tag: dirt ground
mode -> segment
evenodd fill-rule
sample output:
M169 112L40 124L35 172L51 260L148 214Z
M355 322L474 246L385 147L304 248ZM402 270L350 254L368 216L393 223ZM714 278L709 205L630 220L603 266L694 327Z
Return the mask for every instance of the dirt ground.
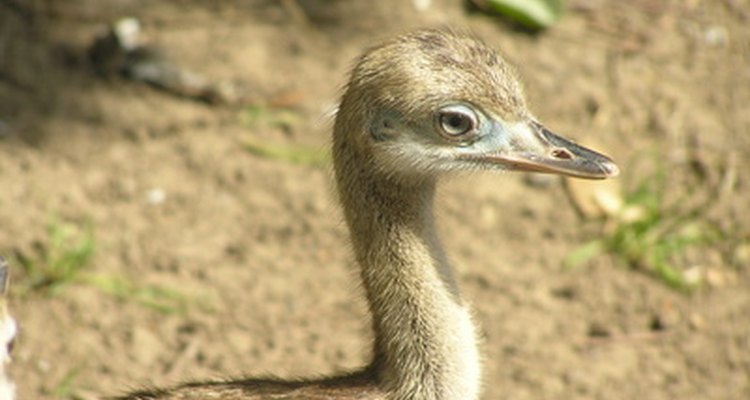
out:
M0 252L12 259L49 247L48 225L55 219L92 229L96 250L85 270L58 291L20 290L28 274L15 261L12 306L21 328L11 368L22 399L93 399L139 387L237 375L315 376L346 371L366 364L371 335L346 232L332 189L330 168L255 155L246 149L247 141L311 147L324 153L329 140L330 118L352 59L368 44L414 27L448 25L470 28L517 65L535 113L549 128L584 142L594 140L620 163L624 187L631 189L658 167L664 172L666 200L709 199L699 217L722 231L721 240L677 256L680 270L695 270L711 279L691 294L682 293L604 253L575 268L564 268L562 259L601 232L601 222L581 219L558 179L534 179L518 174L464 176L446 181L440 190L438 216L444 243L457 268L464 295L474 306L483 338L485 399L749 399L750 393L750 183L750 2L742 0L655 1L571 0L566 16L549 31L534 35L472 9L461 1L435 0L427 10L417 10L410 1L292 1L2 0L0 10ZM106 25L124 16L138 17L150 41L167 50L174 63L215 81L237 83L248 96L247 104L208 104L118 77L98 77L85 56L85 50ZM182 304L171 313L149 303L145 288L156 288L156 300ZM119 293L101 282L129 282L132 290Z

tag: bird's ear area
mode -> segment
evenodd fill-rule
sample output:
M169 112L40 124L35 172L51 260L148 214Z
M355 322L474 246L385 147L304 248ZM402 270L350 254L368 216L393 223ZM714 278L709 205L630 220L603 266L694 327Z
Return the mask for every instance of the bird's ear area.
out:
M400 129L400 116L397 112L390 110L386 110L375 115L370 119L368 131L372 140L378 142L382 142L392 140L397 136Z

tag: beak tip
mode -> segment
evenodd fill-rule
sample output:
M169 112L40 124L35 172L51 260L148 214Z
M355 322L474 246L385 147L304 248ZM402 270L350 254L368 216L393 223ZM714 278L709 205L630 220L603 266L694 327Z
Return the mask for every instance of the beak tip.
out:
M620 168L613 162L608 162L608 163L602 165L605 175L606 178L612 178L617 177L620 173Z

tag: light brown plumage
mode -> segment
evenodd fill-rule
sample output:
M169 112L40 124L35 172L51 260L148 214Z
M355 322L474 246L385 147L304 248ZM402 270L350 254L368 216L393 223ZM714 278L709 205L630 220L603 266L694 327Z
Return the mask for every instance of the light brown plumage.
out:
M13 400L16 398L15 393L15 385L13 381L7 373L7 366L11 360L10 354L12 349L14 340L18 330L16 321L9 311L8 302L9 293L10 275L9 268L7 263L1 255L0 257L0 400Z
M522 91L512 69L500 56L471 36L448 30L422 30L395 38L364 53L355 66L340 105L333 132L333 157L336 180L373 320L375 335L373 363L363 371L339 378L293 382L278 380L239 380L210 383L193 383L170 389L135 393L120 399L320 399L473 400L479 397L481 375L479 356L470 312L460 297L456 281L435 233L432 216L432 201L438 175L451 170L496 169L544 172L591 178L604 178L618 174L616 166L606 157L576 145L551 133L535 120L526 107Z

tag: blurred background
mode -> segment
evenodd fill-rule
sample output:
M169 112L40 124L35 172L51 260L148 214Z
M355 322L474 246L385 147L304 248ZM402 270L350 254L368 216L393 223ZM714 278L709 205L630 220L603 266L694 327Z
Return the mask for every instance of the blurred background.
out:
M750 197L750 125L750 3L745 0L597 0L539 1L181 0L0 0L0 253L12 262L11 307L21 327L11 370L23 399L93 399L139 387L238 375L307 376L343 372L367 363L371 335L345 228L333 192L327 151L332 115L353 60L366 46L417 27L447 25L472 30L516 65L534 114L552 130L609 153L622 168L621 178L598 184L519 174L463 176L441 185L437 210L444 243L456 266L465 296L474 306L485 344L485 399L750 399Z

